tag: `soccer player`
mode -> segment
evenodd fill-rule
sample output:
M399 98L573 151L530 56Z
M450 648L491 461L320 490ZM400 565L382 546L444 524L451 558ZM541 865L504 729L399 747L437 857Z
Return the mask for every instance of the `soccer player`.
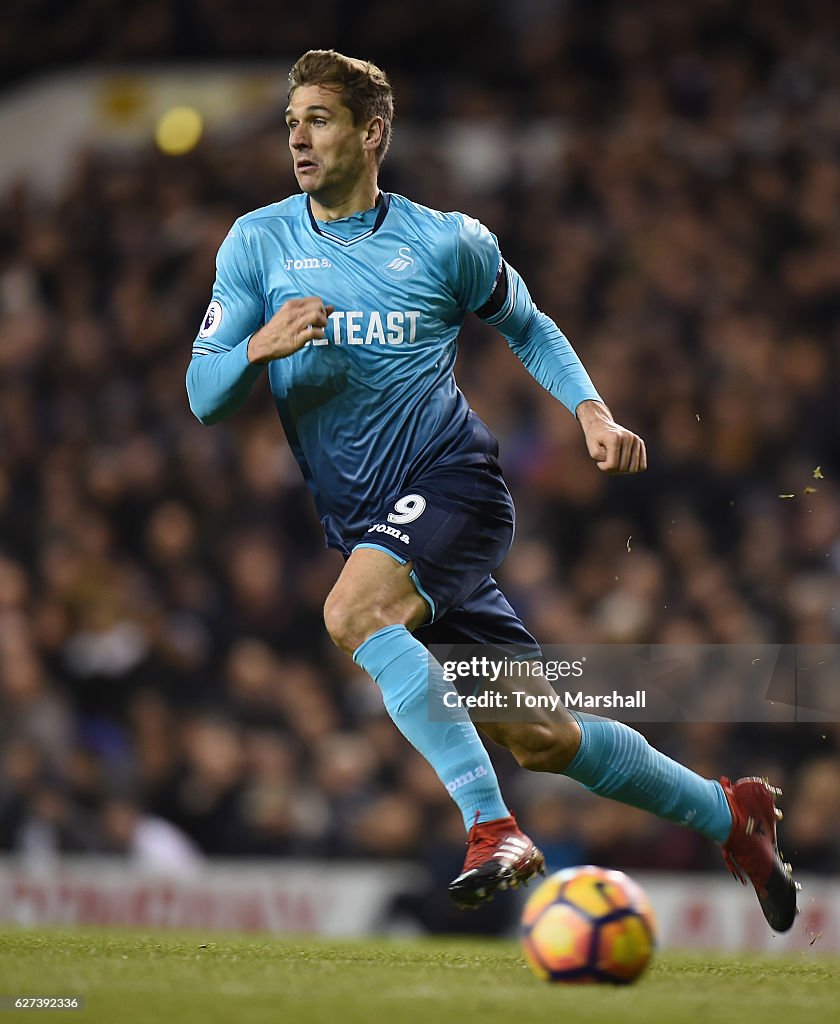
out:
M306 52L292 68L286 115L291 156L301 193L237 219L219 251L212 300L196 337L186 378L191 408L203 423L212 424L235 411L266 371L287 439L317 505L329 545L344 553L346 563L326 601L324 618L331 639L375 679L393 722L433 767L463 815L468 835L465 867L449 888L458 906L474 907L498 890L523 883L543 868L543 857L506 807L487 752L466 712L455 709L447 722L429 720L429 676L439 670L424 645L443 642L512 645L523 654L539 657L538 645L501 593L492 576L512 542L514 512L497 460L498 443L456 387L453 372L459 328L469 312L497 328L531 374L578 418L591 459L603 473L637 473L647 468L644 442L613 419L566 337L534 304L520 275L502 259L496 239L484 226L464 214L438 212L377 188L378 170L391 138L394 97L386 75L372 64L327 50ZM790 927L796 911L795 886L776 846L774 791L760 779L708 781L653 749L639 733L619 722L565 712L538 722L481 723L484 734L510 749L523 767L566 774L593 791L691 827L721 844L729 869L753 883L768 922L779 931Z

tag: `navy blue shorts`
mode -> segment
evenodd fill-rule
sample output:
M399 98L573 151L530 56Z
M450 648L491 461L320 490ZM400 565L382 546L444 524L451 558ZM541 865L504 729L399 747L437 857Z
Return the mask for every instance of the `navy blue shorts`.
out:
M502 593L491 575L508 554L514 535L514 505L499 470L492 466L444 467L423 475L400 493L389 497L356 546L383 549L403 563L412 562L412 580L430 608L430 621L414 634L425 644L491 644L514 645L530 653L540 649Z

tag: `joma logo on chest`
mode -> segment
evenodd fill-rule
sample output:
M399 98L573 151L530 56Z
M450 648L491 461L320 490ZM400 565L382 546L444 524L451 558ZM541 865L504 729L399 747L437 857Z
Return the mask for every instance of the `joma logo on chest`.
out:
M331 268L333 266L328 259L324 257L307 257L294 259L287 258L285 262L285 270L294 270Z

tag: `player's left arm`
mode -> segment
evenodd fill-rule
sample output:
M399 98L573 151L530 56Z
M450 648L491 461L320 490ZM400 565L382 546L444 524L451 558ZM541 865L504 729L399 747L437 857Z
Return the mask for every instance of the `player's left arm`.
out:
M502 259L494 236L476 221L464 217L459 239L458 266L463 304L500 332L531 375L571 411L581 425L589 453L601 471L609 473L635 473L647 469L646 447L639 436L617 423L596 389L573 347L554 321L536 307L521 276Z
M636 473L647 469L646 449L641 437L617 423L596 389L573 347L554 321L536 307L521 276L502 259L497 281L489 300L475 312L503 334L511 348L531 374L575 415L582 428L589 453L601 471L609 473Z

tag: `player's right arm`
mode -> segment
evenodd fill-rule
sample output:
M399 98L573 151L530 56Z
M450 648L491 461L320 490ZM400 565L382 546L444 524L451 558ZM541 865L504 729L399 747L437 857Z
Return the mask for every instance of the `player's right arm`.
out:
M193 345L192 358L187 370L186 383L191 410L202 423L212 424L231 414L244 402L264 365L274 359L285 357L300 349L310 340L323 337L331 307L325 307L320 297L290 298L266 323L264 294L242 230L237 223L228 235L219 250L212 299Z
M248 358L248 343L251 337L264 324L264 297L240 226L236 223L220 246L216 262L216 276L211 301L193 345L192 357L185 376L191 411L202 423L213 424L236 410L244 401L262 370L262 365L253 365Z

